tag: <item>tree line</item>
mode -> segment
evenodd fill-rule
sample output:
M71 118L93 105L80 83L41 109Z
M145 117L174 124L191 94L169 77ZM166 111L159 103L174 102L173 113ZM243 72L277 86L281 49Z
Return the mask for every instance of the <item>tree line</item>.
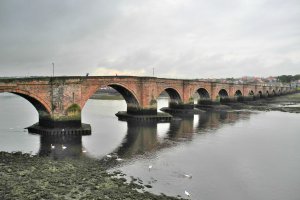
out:
M289 83L295 81L300 80L300 74L296 74L298 75L282 75L277 77L277 78L280 82Z

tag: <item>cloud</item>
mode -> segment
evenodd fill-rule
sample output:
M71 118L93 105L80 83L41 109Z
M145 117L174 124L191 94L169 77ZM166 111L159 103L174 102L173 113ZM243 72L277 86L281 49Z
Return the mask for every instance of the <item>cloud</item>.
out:
M220 0L163 0L159 1L143 0L120 1L92 0L87 2L79 0L74 1L66 0L58 2L47 0L42 2L37 0L0 1L0 76L19 75L48 75L51 71L51 63L55 61L56 75L84 75L85 73L96 74L98 69L103 74L114 74L117 70L120 75L124 72L131 74L152 75L152 69L155 68L155 75L161 77L189 78L234 77L249 75L261 76L276 75L283 73L295 74L300 72L300 51L300 1L296 0L230 0L226 1Z
M144 76L145 74L145 70L122 70L107 68L98 68L98 69L94 71L91 75L98 76L113 76L117 75L122 76Z

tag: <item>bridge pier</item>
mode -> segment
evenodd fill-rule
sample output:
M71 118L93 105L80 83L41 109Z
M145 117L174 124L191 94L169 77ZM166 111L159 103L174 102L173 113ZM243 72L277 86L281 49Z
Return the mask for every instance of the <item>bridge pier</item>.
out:
M202 112L198 109L195 109L195 105L192 103L185 103L187 104L181 103L179 104L169 103L169 107L167 107L161 108L161 111L168 113L172 115L192 115L201 113Z
M154 113L153 111L148 111L144 109L140 112L133 112L135 113L124 111L119 111L116 115L120 121L133 121L152 122L167 122L171 121L173 117L170 114L166 113L157 113L159 112Z

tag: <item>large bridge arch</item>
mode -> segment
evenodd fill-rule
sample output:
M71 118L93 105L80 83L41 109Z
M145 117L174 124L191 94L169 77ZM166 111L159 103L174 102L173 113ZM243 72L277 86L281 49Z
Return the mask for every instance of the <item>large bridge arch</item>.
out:
M26 91L17 89L19 90L0 90L0 93L4 93L5 92L9 93L14 94L21 97L26 100L35 108L38 113L39 120L39 124L42 126L48 126L50 125L49 122L51 118L52 111L50 105L46 103L43 99L35 94L32 94Z
M243 96L243 95L242 91L238 89L238 90L235 91L234 96L237 97Z
M97 84L88 94L83 101L81 107L83 109L85 105L88 100L93 95L101 88L106 87L110 87L114 89L121 94L125 101L126 101L127 107L127 112L132 113L130 112L135 112L140 109L140 102L138 98L137 99L137 94L131 89L127 86L123 84L117 83L111 82L113 83L101 84Z
M182 103L183 102L182 97L177 89L176 89L172 87L164 87L166 88L162 88L158 90L157 94L154 98L155 101L157 101L158 97L164 92L166 92L170 98L169 105L169 107L173 107L178 105Z
M14 94L19 96L25 99L31 103L36 109L38 112L41 111L42 111L49 114L51 113L51 106L44 100L42 98L35 94L33 94L29 92L23 90L19 90L19 89L17 90L0 90L0 93L5 93L5 92Z
M211 104L211 95L207 89L203 87L199 87L201 88L197 88L194 93L194 94L198 94L199 97L197 98L199 98L197 102L198 105L205 104Z
M204 100L211 99L211 95L206 89L201 87L202 88L198 88L196 91L200 97L200 99L206 99Z
M219 99L221 103L223 102L227 102L229 99L229 93L226 89L222 88L223 89L220 89L218 93Z

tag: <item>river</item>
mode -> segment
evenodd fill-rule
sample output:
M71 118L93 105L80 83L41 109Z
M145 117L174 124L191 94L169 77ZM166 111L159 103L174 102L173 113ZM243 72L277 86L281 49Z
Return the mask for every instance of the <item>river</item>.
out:
M159 194L163 193L168 195L185 197L184 190L188 191L191 195L190 199L207 200L232 199L255 200L253 199L292 200L299 199L300 193L300 144L300 114L273 111L265 112L237 111L233 112L209 112L191 117L177 118L170 123L154 124L137 124L118 121L115 113L126 109L126 101L118 100L89 100L82 112L82 122L92 124L92 135L88 136L68 138L51 138L30 134L24 128L38 122L38 113L30 103L18 96L5 93L0 95L0 137L0 151L20 151L35 154L51 156L56 159L68 156L75 157L86 156L108 162L114 158L106 158L107 153L123 159L110 169L110 171L119 170L125 174L129 181L131 176L141 179L144 183L152 186L148 191ZM160 99L158 103L160 109L168 104L167 99ZM60 148L61 143L67 146L66 150ZM58 147L51 151L51 144Z

